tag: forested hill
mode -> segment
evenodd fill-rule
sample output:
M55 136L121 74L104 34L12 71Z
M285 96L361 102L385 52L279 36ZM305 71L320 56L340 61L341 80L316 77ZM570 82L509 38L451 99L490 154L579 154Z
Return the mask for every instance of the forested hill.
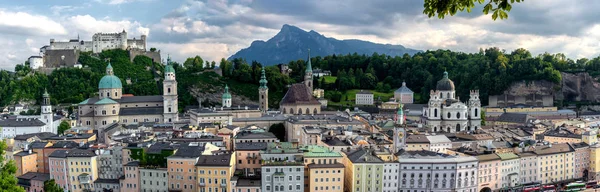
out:
M406 53L413 54L420 51L408 48L401 45L381 44L359 40L341 40L326 37L315 31L305 31L295 26L285 24L277 34L266 42L260 40L252 42L250 46L239 51L230 57L229 60L237 58L243 58L249 61L256 61L268 66L284 63L294 60L307 58L309 48L311 56L323 56L335 54L345 54L352 53L365 54L369 55L373 53L385 54L395 56L400 56Z
M339 101L346 90L357 89L369 89L388 94L400 86L403 80L417 95L416 102L423 103L428 100L429 90L434 89L437 81L442 78L443 71L448 71L450 78L454 81L458 95L462 100L466 100L470 89L479 89L484 106L487 102L487 96L502 93L511 83L519 81L546 80L553 82L560 88L561 76L560 71L585 71L596 77L600 74L600 58L572 60L561 54L542 54L534 57L526 49L518 49L511 52L504 52L494 47L475 53L465 53L446 50L427 51L413 55L391 56L379 54L365 55L356 54L321 56L310 58L314 69L330 70L335 78L315 78L314 86L326 89L325 96L335 103ZM14 73L0 70L0 105L5 106L25 101L39 104L44 88L48 88L53 104L64 103L78 103L96 94L99 79L105 74L106 58L110 58L116 75L121 78L124 88L123 92L138 95L149 95L160 94L164 66L153 62L146 56L137 56L131 63L126 51L118 50L110 50L95 56L83 53L79 60L85 67L84 69L66 68L59 69L48 75L33 72L25 65L17 65ZM204 105L213 105L218 103L218 97L225 84L229 84L232 94L244 96L252 100L258 100L257 88L262 65L256 61L249 63L242 59L234 59L230 61L222 59L219 64L224 76L220 77L211 71L217 63L204 62L200 56L188 58L182 65L175 63L175 69L177 74L180 109L188 105L198 105L193 90L212 93L213 101L207 101ZM288 76L281 74L277 66L266 67L269 90L269 103L271 107L277 107L289 84L302 81L305 64L305 60L296 60L288 63L292 73Z
M463 100L468 99L469 89L479 89L483 104L487 104L487 95L501 94L511 83L518 81L547 80L553 82L560 88L561 76L560 71L586 71L593 75L598 75L600 70L600 58L589 60L584 58L575 61L567 58L562 54L543 54L533 57L530 52L524 49L518 49L511 52L504 52L497 48L490 48L485 50L481 50L477 53L466 53L444 50L428 51L411 55L398 56L394 57L380 54L364 55L355 54L347 55L334 55L312 58L313 69L318 68L331 71L334 76L338 76L334 83L324 78L315 80L314 84L327 90L337 90L341 92L330 91L326 95L329 99L335 101L348 89L374 89L380 92L389 92L401 86L402 81L406 81L408 86L419 96L416 102L425 103L429 97L429 90L434 89L437 81L441 79L444 71L448 71L450 79L454 81L458 95ZM304 60L288 62L292 72L291 76L297 83L301 80L304 70Z

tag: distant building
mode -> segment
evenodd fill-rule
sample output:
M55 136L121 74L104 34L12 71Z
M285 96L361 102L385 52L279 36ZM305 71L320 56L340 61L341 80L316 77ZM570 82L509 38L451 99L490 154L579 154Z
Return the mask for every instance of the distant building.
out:
M263 159L261 169L262 176L261 177L261 188L263 192L274 191L280 191L303 192L305 191L305 171L302 159L302 151L299 150L297 145L287 142L278 142L276 143L269 143L265 150L260 150L260 155Z
M324 89L314 89L313 94L314 97L319 98L323 98L324 96Z
M492 95L487 98L489 98L488 107L497 107L501 108L506 107L518 105L525 105L537 107L552 107L554 103L553 97L552 95L530 94L521 96L519 95L513 95L505 93L501 95Z
M91 51L94 53L99 53L104 50L115 49L137 49L146 50L146 35L142 35L139 39L134 38L132 39L128 39L128 33L124 30L119 33L97 33L92 36L92 40L88 41L80 40L79 37L76 39L71 39L68 41L55 41L54 39L50 39L50 44L41 48L40 51L43 52L50 50L75 50L83 52L87 52Z
M41 67L43 67L43 63L44 63L43 57L39 56L32 56L28 58L29 65L31 69L37 69Z
M397 102L405 104L412 104L414 101L414 92L406 86L406 82L402 82L402 86L395 91L394 92L394 97L396 101Z
M313 77L317 77L317 78L325 76L329 76L331 75L331 71L327 70L315 69L313 71Z
M464 131L473 131L481 128L481 118L480 114L481 110L481 104L479 98L479 92L476 90L471 90L469 100L465 105L455 94L455 87L453 81L449 79L447 72L444 72L443 78L437 82L436 90L430 90L430 98L427 107L423 107L423 113L426 120L426 126L430 132L445 132L452 133Z
M358 105L372 105L374 104L373 93L369 91L361 90L355 95L355 104Z

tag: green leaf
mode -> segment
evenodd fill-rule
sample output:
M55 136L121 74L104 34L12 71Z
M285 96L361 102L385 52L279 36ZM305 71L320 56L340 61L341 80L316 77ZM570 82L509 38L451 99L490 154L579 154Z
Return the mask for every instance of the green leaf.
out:
M488 5L485 5L483 10L484 14L486 14L487 15L492 8L492 5L490 4L486 4Z
M495 20L497 19L498 15L498 11L494 11L493 16L492 14L492 19Z

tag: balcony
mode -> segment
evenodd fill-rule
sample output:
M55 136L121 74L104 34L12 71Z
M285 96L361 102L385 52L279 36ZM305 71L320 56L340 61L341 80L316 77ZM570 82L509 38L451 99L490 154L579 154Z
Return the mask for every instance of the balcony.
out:
M228 185L225 183L221 183L220 186L222 187L226 187Z
M80 182L82 184L90 184L91 182L90 176L87 174L85 173L78 176L79 183Z
M199 186L201 187L205 187L206 185L206 183L201 181L200 183L199 181Z
M249 155L245 158L250 160L254 160L258 159L258 155Z

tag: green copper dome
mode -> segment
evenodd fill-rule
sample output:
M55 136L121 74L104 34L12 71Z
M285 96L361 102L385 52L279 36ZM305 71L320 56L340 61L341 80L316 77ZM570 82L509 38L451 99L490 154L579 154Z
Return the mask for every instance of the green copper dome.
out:
M267 88L267 86L268 80L267 82L266 77L264 67L263 67L261 71L261 78L259 82L260 86L260 88Z
M228 85L226 85L225 90L222 96L223 99L231 99L232 97L230 93L229 94L229 90Z
M165 69L165 73L175 73L175 71L171 64L171 60L169 55L167 58L167 61Z
M311 73L313 72L311 63L310 50L309 48L308 50L308 56L306 68L305 72L307 73Z
M99 89L120 89L122 88L122 84L120 79L116 76L113 73L112 67L110 62L106 68L106 75L102 78L101 79L99 83Z

